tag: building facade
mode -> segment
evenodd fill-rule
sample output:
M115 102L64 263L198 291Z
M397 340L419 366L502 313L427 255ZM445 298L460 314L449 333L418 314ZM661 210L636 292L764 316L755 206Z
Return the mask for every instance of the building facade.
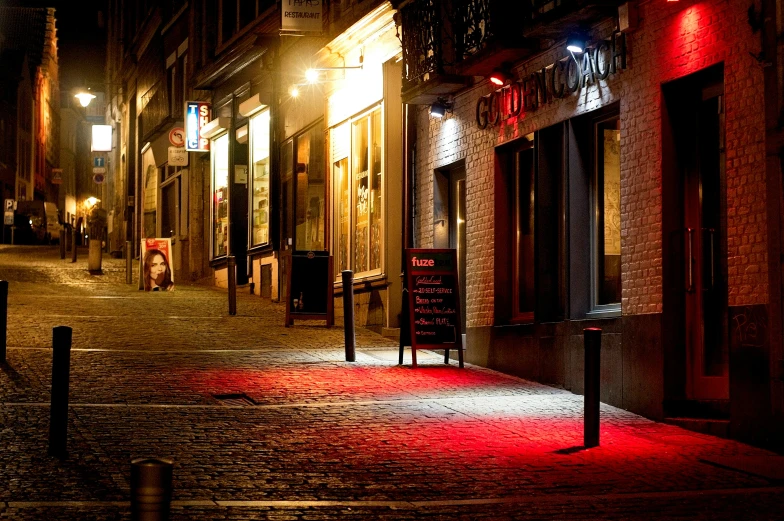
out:
M766 79L760 56L763 41L745 6L729 1L630 2L611 5L588 2L533 3L530 10L490 1L433 2L427 0L400 3L406 75L403 97L414 112L408 135L414 209L407 218L416 247L454 247L458 252L466 304L467 361L583 392L583 329L593 326L603 329L601 401L648 416L739 438L764 442L780 439L783 409L779 262L780 170L766 165ZM447 28L432 23L429 38L417 40L441 8L454 13ZM441 30L455 35L451 42L440 44ZM422 56L443 56L429 64Z
M3 138L0 142L2 160L3 190L4 197L20 201L37 199L55 203L58 199L58 187L52 181L52 169L59 166L60 139L59 135L60 113L58 56L54 9L0 7L0 58L5 72L1 81L0 128Z

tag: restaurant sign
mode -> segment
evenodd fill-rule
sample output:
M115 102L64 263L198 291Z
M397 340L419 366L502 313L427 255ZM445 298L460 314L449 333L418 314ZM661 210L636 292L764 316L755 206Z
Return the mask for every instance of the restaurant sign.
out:
M283 0L281 12L281 30L285 32L322 32L323 28L322 21L322 0Z
M585 51L562 58L543 68L498 89L494 92L479 98L476 105L476 123L481 130L525 113L533 112L556 99L561 99L589 85L605 79L621 70L626 68L626 34L617 31L607 40L601 40L594 45L586 47Z

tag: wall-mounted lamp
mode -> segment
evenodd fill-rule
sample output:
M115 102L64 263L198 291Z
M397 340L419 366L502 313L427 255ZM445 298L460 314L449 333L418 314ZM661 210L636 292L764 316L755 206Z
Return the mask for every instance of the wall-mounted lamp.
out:
M566 49L573 53L581 53L585 50L586 44L587 39L584 34L579 32L576 32L569 35L566 44Z
M433 117L442 118L446 113L446 112L452 108L452 103L444 98L439 98L436 102L432 103L430 109L430 115Z
M497 86L502 86L511 80L511 76L506 70L499 68L495 68L489 77L491 83Z
M364 63L364 56L362 53L359 58L359 65L355 66L320 67L313 67L306 70L305 77L308 84L316 84L321 78L320 72L324 71L343 70L341 71L356 69L363 69Z

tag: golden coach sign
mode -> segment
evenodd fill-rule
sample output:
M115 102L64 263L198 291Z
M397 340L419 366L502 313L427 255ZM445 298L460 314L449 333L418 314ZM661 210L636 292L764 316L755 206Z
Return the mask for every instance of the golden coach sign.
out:
M528 112L533 112L541 106L554 100L563 98L590 84L606 79L609 75L626 68L626 43L625 34L616 31L609 40L603 40L588 48L580 55L563 58L547 66L478 99L476 107L476 118L477 126L482 129Z

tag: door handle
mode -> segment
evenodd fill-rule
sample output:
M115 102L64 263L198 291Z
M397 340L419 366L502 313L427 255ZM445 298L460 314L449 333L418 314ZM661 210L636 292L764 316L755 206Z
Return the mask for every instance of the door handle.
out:
M693 278L693 239L694 229L689 227L687 229L688 257L688 283L686 288L686 292L690 293L694 291Z

